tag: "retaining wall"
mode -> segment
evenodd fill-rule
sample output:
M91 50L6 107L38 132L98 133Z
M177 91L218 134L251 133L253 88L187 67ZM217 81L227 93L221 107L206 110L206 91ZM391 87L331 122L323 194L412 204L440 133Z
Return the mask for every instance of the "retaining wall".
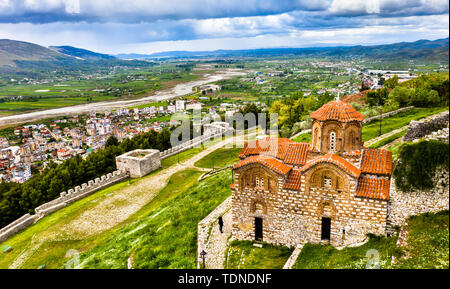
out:
M390 198L388 206L388 219L387 221L390 226L403 226L408 218L411 216L429 212L437 212L449 209L449 172L443 169L438 169L435 178L436 186L428 191L423 191L403 192L395 188L395 180L391 179Z
M224 215L226 211L230 209L232 205L232 197L230 196L223 202L218 206L206 217L201 221L198 224L197 247L197 267L199 268L202 261L200 254L203 250L208 251L210 229L213 223L217 221L218 217Z
M412 106L408 106L410 107L406 107L402 108L389 112L379 115L364 119L363 122L363 123L367 123L381 118L386 118L404 111L411 110L409 109L415 108Z
M431 134L434 132L449 126L449 112L447 111L439 114L431 118L420 121L411 121L408 127L408 129L402 141L412 141L416 139L419 139Z

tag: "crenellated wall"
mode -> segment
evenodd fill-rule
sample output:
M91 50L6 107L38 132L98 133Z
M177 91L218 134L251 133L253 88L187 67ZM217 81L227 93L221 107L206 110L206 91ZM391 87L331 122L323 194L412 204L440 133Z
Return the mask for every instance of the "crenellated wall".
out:
M61 209L74 202L90 195L97 191L123 180L129 177L128 172L122 171L115 171L113 172L90 181L60 194L60 197L47 203L35 208L35 215L27 214L6 226L0 230L0 242L2 242L20 231L25 229L38 221L44 217L52 213Z
M234 129L230 128L229 129L220 131L221 132L209 133L205 134L201 136L195 138L184 143L166 150L159 153L162 161L164 159L186 150L200 145L205 142L210 140L211 138L215 138L223 135L227 132Z

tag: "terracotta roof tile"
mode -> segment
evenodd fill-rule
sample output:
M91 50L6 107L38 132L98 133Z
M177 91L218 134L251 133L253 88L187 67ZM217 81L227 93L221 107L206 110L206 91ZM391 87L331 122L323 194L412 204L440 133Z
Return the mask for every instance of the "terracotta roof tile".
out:
M368 198L385 200L389 200L390 196L390 180L386 179L382 179L367 177L369 176L364 176L359 179L357 188L356 192L356 196Z
M362 154L361 165L361 170L363 173L376 174L380 174L391 175L393 166L392 163L392 152L382 149L365 149Z
M307 159L308 153L312 148L311 144L307 143L293 143L289 145L284 159L284 163L294 165L301 166L305 164Z
M301 172L297 170L291 170L289 176L285 182L284 187L286 189L300 190L301 186Z
M291 167L276 159L271 157L257 156L251 156L247 158L243 160L242 160L233 167L233 169L235 169L248 165L248 164L257 163L261 164L278 173L284 175L288 173L292 168Z
M349 162L338 155L333 153L329 153L325 155L314 159L306 163L299 171L303 172L316 165L316 164L323 163L331 163L341 168L346 172L352 176L356 178L358 178L359 177L361 173L360 169L359 169Z
M239 155L240 158L244 158L248 156L262 154L271 156L275 157L279 159L284 159L288 146L294 142L286 138L272 138L268 137L260 140L252 141L248 142L244 144L244 146Z
M316 111L311 114L311 118L323 121L328 120L334 120L342 122L361 121L364 119L364 115L358 112L349 104L340 100L332 101L324 105Z

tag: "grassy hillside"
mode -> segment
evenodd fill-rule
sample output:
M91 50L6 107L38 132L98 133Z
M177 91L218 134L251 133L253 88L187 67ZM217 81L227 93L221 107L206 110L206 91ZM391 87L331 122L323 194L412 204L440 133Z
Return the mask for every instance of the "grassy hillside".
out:
M224 262L224 269L282 269L288 259L293 252L293 248L291 248L280 246L276 246L268 244L262 244L262 248L253 246L253 242L249 241L240 241L234 240L227 249L226 259Z
M225 171L207 180L186 188L175 198L158 207L150 208L146 207L137 213L137 220L110 235L107 239L92 250L82 254L82 268L126 268L128 257L132 258L133 268L196 268L197 224L230 195L229 185L231 184L231 175L229 171ZM181 186L178 182L173 186Z
M314 244L306 244L303 248L293 267L297 269L365 269L370 257L370 250L377 250L379 257L379 264L380 268L390 269L407 268L423 268L438 269L449 268L449 215L448 211L443 211L435 214L425 214L414 216L409 219L407 246L403 248L396 247L397 237L385 237L371 236L370 240L362 246L356 247L349 247L339 250L331 246ZM396 261L392 262L393 255Z
M198 222L208 215L211 211L231 194L229 187L231 183L231 171L224 171L199 183L196 181L202 172L195 170L186 170L174 174L165 188L158 193L154 199L125 221L114 227L97 235L83 239L74 239L71 235L66 238L61 235L65 226L109 195L128 185L128 180L98 192L67 207L43 219L31 227L0 244L0 249L10 246L14 249L7 254L0 254L0 268L8 268L20 256L25 252L29 252L21 268L37 268L44 265L48 268L64 268L65 264L69 259L64 256L69 249L78 250L81 254L81 268L127 268L128 258L133 254L133 263L135 268L194 268L196 264L196 239ZM132 184L138 180L131 180Z
M234 148L230 149L224 148L220 148L195 163L195 166L203 168L223 168L227 166L233 165L239 161L239 157L238 156L242 149L243 148Z
M70 46L50 46L49 48L63 54L81 58L84 59L115 59L115 57L114 56L98 53L84 49L74 47Z
M62 58L69 58L63 55L62 54L42 46L31 43L19 41L10 40L6 39L0 39L0 66L7 65L16 66L14 60L54 60Z

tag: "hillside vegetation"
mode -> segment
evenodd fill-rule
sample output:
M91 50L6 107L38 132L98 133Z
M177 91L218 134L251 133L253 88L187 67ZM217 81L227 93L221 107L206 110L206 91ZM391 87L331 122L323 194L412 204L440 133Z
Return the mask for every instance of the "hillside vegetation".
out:
M341 250L328 245L310 244L306 244L302 250L294 265L294 269L364 269L371 262L378 260L379 268L386 269L406 268L449 269L449 215L448 211L443 211L435 214L430 213L411 217L408 221L408 231L407 246L403 248L396 247L397 237L390 237L370 236L370 240L363 245L356 247L347 247ZM378 257L371 255L370 250L377 250ZM394 264L392 261L393 256L395 260Z

